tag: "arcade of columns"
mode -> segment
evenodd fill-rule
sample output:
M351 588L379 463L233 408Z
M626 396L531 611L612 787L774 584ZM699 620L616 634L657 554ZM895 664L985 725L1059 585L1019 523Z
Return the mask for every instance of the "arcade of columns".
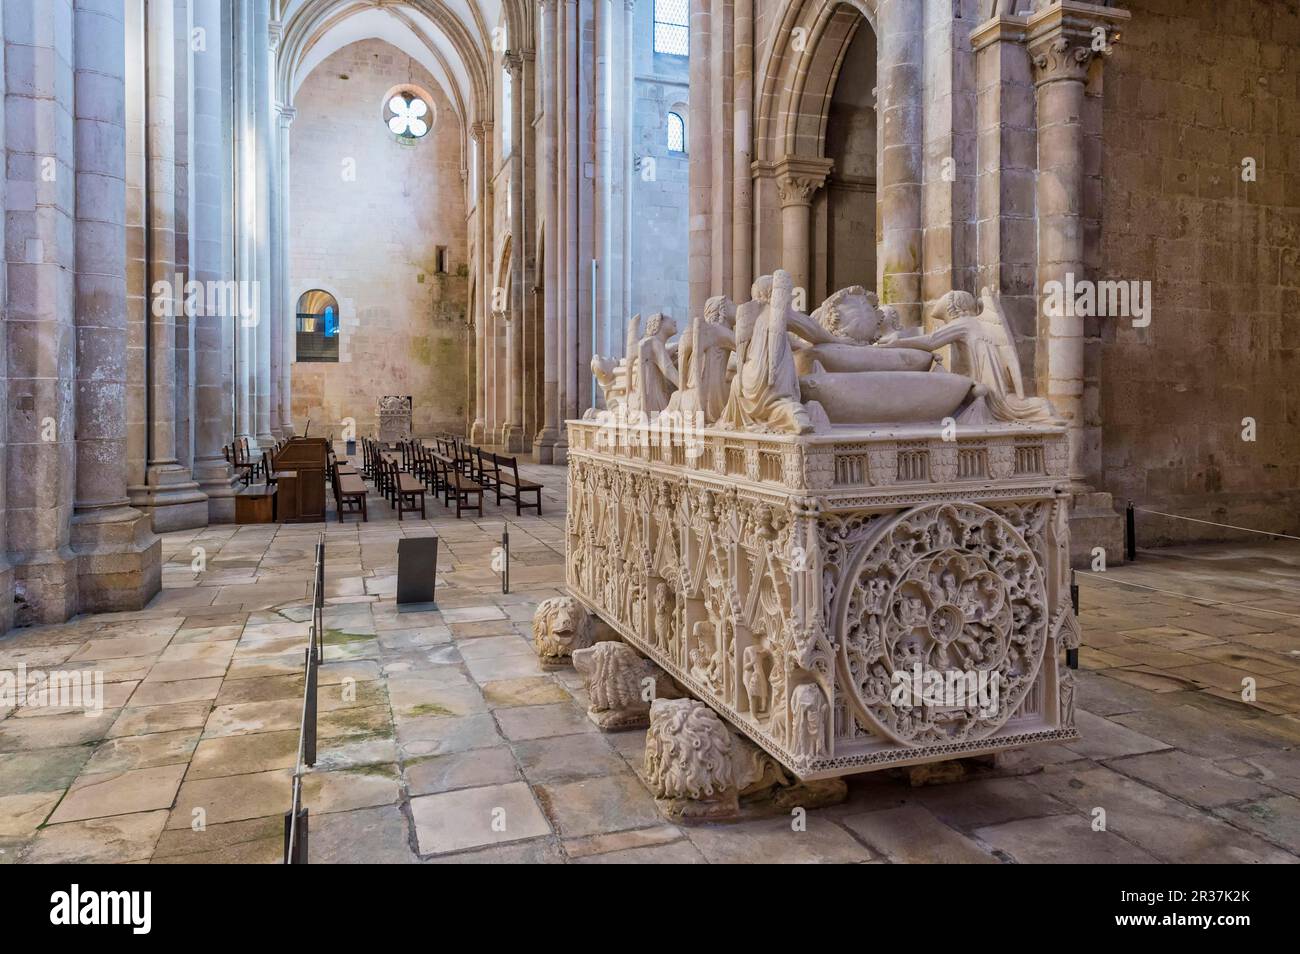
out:
M287 274L289 154L296 70L334 24L365 6L346 0L48 0L38 5L5 2L0 30L5 268L0 268L0 375L9 400L0 421L0 628L142 605L160 588L158 533L233 519L233 478L221 448L238 435L259 446L294 432L290 401L294 338ZM809 209L832 168L823 154L826 112L844 46L864 23L878 38L877 289L909 325L922 324L925 305L953 288L995 287L1017 327L1025 369L1071 423L1077 550L1116 545L1117 520L1099 486L1096 329L1082 319L1043 316L1036 291L1045 281L1089 272L1100 206L1097 156L1104 49L1128 14L1106 6L1057 0L1018 15L1009 0L937 0L722 0L692 4L689 111L690 231L687 260L692 314L718 292L745 301L753 277L783 266L806 288L814 271ZM443 30L460 61L464 188L473 189L469 250L473 335L470 437L561 464L567 457L563 424L592 403L591 353L621 353L631 293L629 240L636 169L631 117L633 0L510 0L500 8L506 49L494 49L488 23L471 32L437 0L404 0ZM182 308L187 280L236 290ZM513 91L502 115L502 77Z

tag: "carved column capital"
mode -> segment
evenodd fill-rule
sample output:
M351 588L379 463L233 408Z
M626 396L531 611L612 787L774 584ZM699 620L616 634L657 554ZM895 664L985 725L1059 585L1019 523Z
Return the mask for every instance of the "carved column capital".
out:
M470 129L470 134L473 139L481 144L483 142L485 133L485 125L482 121L478 121L471 124Z
M1090 65L1096 57L1109 55L1112 47L1120 38L1119 27L1130 19L1130 14L1124 10L1068 0L1058 0L1030 15L1025 24L1026 43L1033 67L1035 83L1040 86L1057 81L1084 82Z
M513 78L518 78L522 69L523 59L519 52L512 51L508 51L503 54L503 62L504 66L510 73Z
M773 170L775 175L778 194L782 207L794 205L810 205L813 196L824 184L833 166L833 160L793 157L787 157L776 163Z
M296 108L278 102L275 107L278 117L279 126L284 129L288 129L292 124L296 117L297 113Z

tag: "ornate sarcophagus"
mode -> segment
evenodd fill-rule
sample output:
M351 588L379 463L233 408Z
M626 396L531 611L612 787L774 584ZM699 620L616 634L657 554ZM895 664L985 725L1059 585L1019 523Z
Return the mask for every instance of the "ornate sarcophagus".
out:
M1065 664L1066 650L1077 647L1078 631L1069 596L1067 432L1058 422L832 427L823 432L794 434L674 426L667 416L638 424L605 414L604 420L569 421L568 590L578 601L794 774L807 780L1074 738L1072 674Z

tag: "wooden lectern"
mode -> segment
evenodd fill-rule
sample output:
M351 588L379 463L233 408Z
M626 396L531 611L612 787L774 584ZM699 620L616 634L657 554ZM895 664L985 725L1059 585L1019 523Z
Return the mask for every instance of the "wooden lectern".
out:
M326 520L326 495L325 484L329 443L326 438L293 437L274 456L271 463L277 482L277 517L282 522L312 522Z

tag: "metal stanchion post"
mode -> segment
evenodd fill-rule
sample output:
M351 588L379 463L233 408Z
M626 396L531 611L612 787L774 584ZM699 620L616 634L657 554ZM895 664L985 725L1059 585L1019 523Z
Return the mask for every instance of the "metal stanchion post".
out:
M284 816L284 864L308 864L308 811L307 807L301 807L298 811L295 831L293 811L286 812Z
M502 574L502 590L503 594L509 592L510 557L508 527L503 526L501 542L504 560Z
M1127 502L1126 513L1125 545L1126 547L1126 559L1131 562L1135 560L1136 554L1135 513L1134 507L1131 500Z
M304 716L302 729L304 761L309 767L314 767L316 761L317 737L317 668L312 657L312 650L309 646L306 655L306 676Z

